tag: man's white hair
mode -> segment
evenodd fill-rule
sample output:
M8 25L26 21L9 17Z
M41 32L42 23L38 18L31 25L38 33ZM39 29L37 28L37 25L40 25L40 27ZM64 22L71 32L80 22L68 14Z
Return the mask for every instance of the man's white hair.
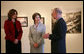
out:
M57 8L54 8L55 12L60 13L58 14L62 14L62 13L61 9Z

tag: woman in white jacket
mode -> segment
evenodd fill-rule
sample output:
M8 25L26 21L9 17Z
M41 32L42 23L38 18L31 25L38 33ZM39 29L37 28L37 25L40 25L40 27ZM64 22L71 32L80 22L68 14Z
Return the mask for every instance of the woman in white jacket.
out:
M45 33L46 28L45 25L40 22L41 16L39 13L34 13L32 17L34 21L34 25L31 26L29 30L29 34L30 46L30 53L44 53L44 46L43 48L44 41L43 36Z

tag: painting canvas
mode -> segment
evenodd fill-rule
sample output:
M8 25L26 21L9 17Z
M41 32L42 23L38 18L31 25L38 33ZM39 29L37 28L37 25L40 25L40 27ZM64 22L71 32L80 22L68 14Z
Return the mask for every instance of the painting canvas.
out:
M9 19L8 18L7 16L1 16L1 28L4 28L4 24L5 20Z
M26 17L17 17L17 20L19 20L21 24L22 27L27 27L28 25L28 18Z
M67 33L81 33L81 11L77 11L79 12L66 13L66 17L67 19L66 18L67 29Z
M42 16L40 22L44 24L45 24L44 16L43 18Z

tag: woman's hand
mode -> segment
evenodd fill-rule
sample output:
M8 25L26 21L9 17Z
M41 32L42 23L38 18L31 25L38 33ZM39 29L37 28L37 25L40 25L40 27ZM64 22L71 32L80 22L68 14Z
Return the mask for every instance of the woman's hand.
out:
M14 44L18 44L18 39L15 39Z
M38 44L36 43L34 43L34 47L37 48L38 46Z

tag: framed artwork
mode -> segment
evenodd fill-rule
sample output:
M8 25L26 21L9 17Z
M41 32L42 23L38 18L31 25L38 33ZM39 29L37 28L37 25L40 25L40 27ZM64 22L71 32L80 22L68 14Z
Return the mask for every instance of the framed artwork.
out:
M66 18L68 19L65 20L67 25L67 33L81 33L81 11L76 12L66 13Z
M8 18L7 16L1 16L1 28L4 28L4 24L5 20L9 19Z
M44 17L41 17L41 23L45 24L45 22Z
M27 27L28 25L28 18L26 17L17 17L17 20L20 21L22 27Z

